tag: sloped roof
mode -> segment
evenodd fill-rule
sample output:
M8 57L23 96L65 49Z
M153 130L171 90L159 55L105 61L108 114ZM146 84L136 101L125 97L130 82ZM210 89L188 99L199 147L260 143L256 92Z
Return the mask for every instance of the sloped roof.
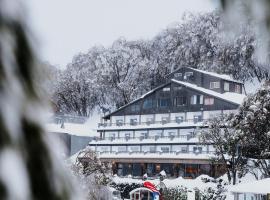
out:
M201 92L208 95L213 96L215 97L231 103L239 105L241 104L246 96L243 94L234 93L230 92L226 92L222 94L214 91L212 90L197 86L197 85L186 82L180 81L173 79L171 79L171 82L173 82L177 84L183 85L194 90ZM124 108L140 100L149 95L155 91L159 89L164 87L170 83L170 82L157 87L154 89L146 93L140 97L133 101L121 107L115 111L104 116L104 118L106 118Z
M233 79L231 76L223 74L219 74L214 72L212 72L201 70L195 68L189 67L181 67L179 68L178 68L172 72L166 75L166 77L178 71L179 69L184 68L190 69L194 71L201 72L199 73L207 74L211 76L212 76L225 80L237 83L239 83L243 84L243 82Z
M236 80L232 78L228 75L215 73L216 72L210 72L197 69L189 67L186 68L188 68L198 72L206 74L220 78L228 81L235 82L243 84L241 81Z
M243 101L246 96L243 94L233 93L231 92L219 93L212 90L197 86L197 85L186 82L180 81L174 79L170 80L175 83L180 84L195 90L215 97L223 100L228 102L228 101L232 103L240 105Z

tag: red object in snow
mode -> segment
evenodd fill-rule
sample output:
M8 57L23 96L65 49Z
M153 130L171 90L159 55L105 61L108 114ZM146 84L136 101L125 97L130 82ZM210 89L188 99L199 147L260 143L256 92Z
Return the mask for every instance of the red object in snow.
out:
M145 182L144 182L143 186L151 190L152 191L157 193L160 194L159 189L158 191L155 185L148 181L147 181Z

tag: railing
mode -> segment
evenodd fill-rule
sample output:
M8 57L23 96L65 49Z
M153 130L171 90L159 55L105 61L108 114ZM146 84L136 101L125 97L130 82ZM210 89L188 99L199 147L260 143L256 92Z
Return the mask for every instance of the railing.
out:
M213 154L216 152L214 151L198 151L194 150L196 151L165 151L107 151L97 152L101 155L108 154L116 154L114 155L121 154L126 154L133 155L137 154L144 155L154 154L165 155L173 155L190 154L196 154L194 155L203 154Z
M108 140L106 141L118 141L122 140L123 141L136 140L140 140L140 141L144 140L151 139L156 141L160 139L168 139L173 140L178 138L183 139L189 140L196 137L196 134L194 133L190 134L184 135L179 135L163 136L158 135L154 136L147 136L131 137L124 136L126 137L113 137L97 138L93 139L96 141Z
M151 126L149 125L156 124L160 124L164 125L170 123L182 124L183 123L192 123L197 124L195 123L205 122L209 120L207 119L187 119L185 120L168 120L156 121L140 122L136 122L126 123L122 122L114 123L100 123L99 122L98 127L104 127L119 126L117 127L124 126L131 126L146 125Z

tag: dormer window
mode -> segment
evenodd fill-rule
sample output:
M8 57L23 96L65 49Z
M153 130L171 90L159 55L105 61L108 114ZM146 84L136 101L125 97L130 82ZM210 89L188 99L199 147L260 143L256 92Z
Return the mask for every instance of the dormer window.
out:
M165 87L167 88L163 88L163 92L169 92L170 91L170 87Z
M175 73L174 76L174 78L178 78L182 77L182 73Z
M185 72L184 80L185 79L186 80L193 76L193 72Z
M220 88L220 82L210 82L210 89L216 89Z

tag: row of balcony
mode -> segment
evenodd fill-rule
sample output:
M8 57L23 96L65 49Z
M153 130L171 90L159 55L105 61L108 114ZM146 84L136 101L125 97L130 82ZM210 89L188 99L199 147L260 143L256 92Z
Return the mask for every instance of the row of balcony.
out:
M200 117L196 116L198 117L194 117L194 119L188 119L184 120L183 118L178 117L177 116L175 120L169 120L169 118L163 119L160 121L155 121L154 119L148 120L145 122L138 122L137 120L133 119L130 120L130 122L123 122L123 120L117 120L116 123L110 123L112 122L104 123L100 123L99 122L98 127L104 127L119 126L117 127L124 126L132 126L143 125L147 125L149 126L153 124L159 124L164 125L170 123L174 123L178 124L185 123L193 123L195 124L201 122L206 122L207 120L208 119L203 119L199 116Z
M187 141L191 139L196 137L196 134L189 134L185 135L171 135L167 136L157 135L154 136L142 135L138 137L124 136L126 137L117 137L113 136L102 138L95 138L95 141L102 140L104 140L115 141L113 140L122 141L137 140L142 141L148 139L157 141L162 139L166 139L173 140L178 138L187 140Z
M194 150L190 151L186 150L172 151L105 151L99 152L100 155L111 154L117 155L120 154L138 155L152 155L150 154L157 155L173 155L190 154L196 154L194 155L203 154L213 154L216 152L214 151L209 151L211 150L206 151L202 151L202 149L201 148L197 148Z

